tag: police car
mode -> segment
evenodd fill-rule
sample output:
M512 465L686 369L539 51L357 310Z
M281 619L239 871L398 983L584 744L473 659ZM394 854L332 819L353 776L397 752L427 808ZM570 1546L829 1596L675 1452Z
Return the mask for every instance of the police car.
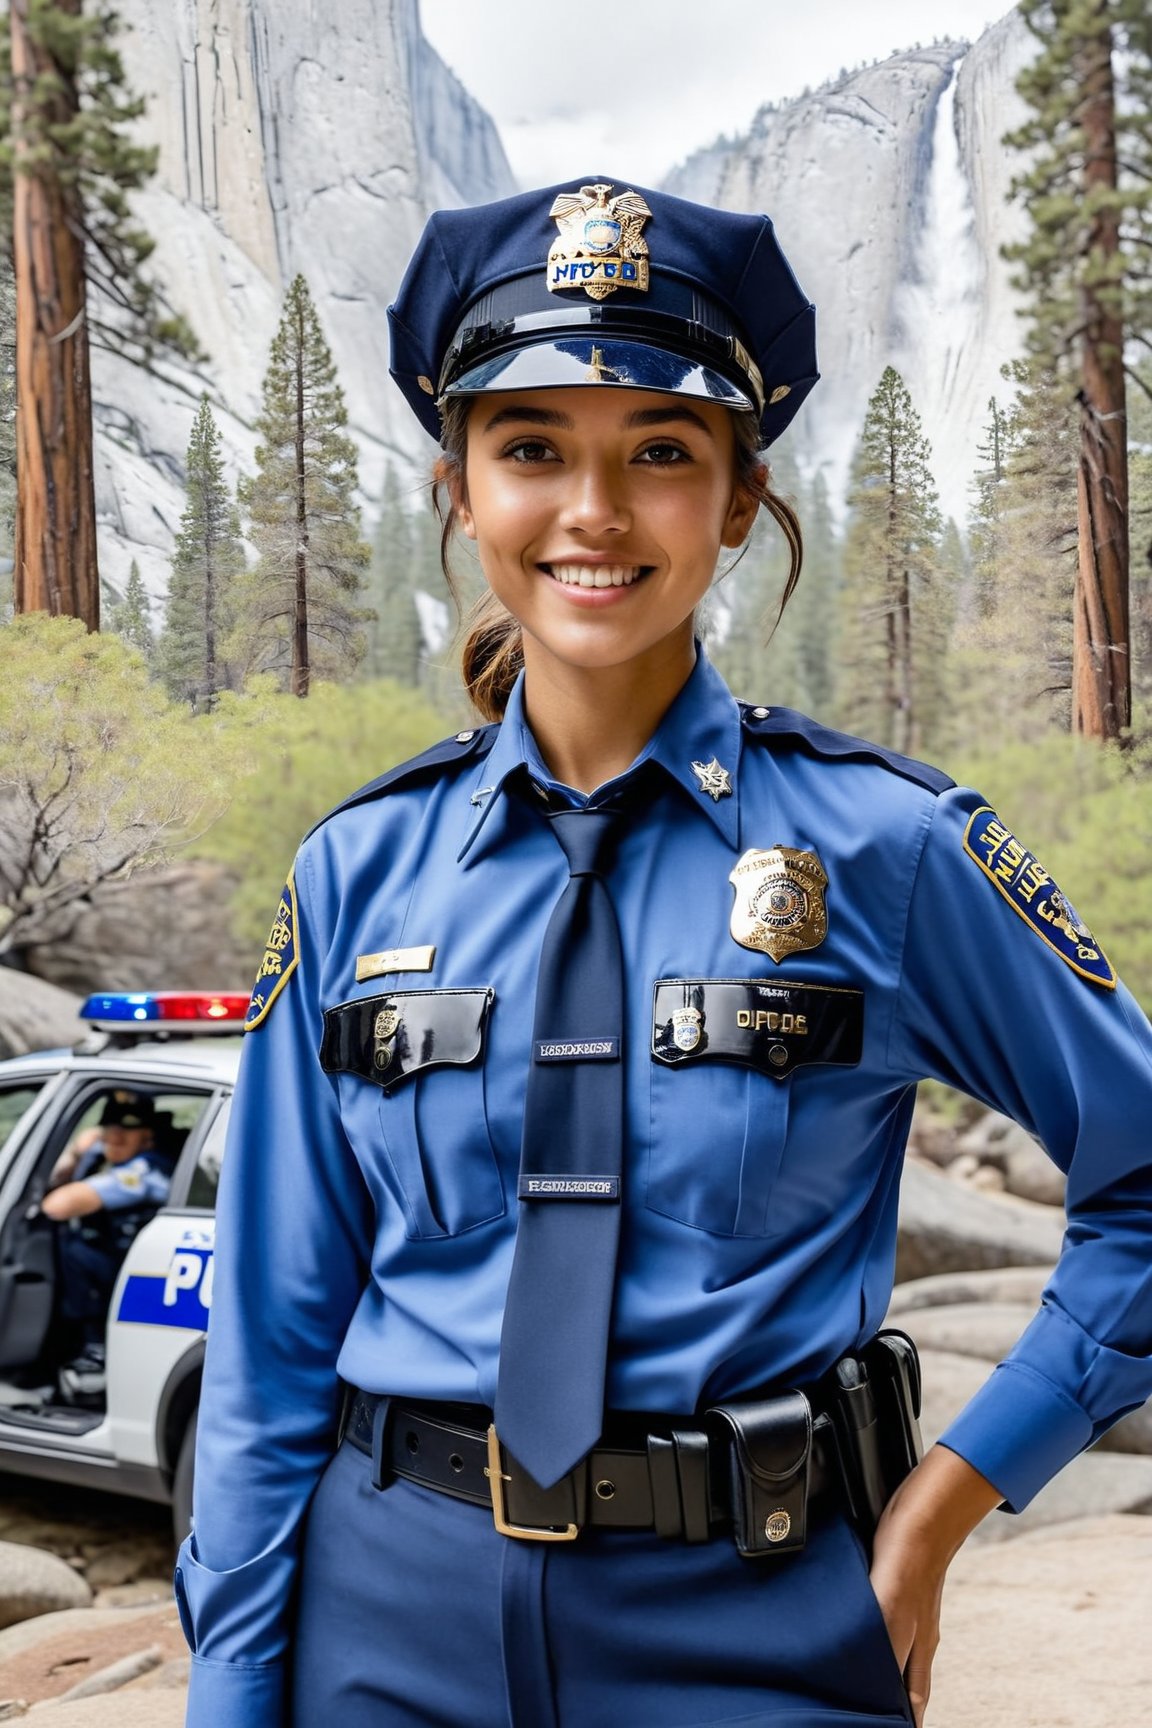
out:
M0 1061L0 1469L171 1503L177 1536L189 1528L194 1441L205 1336L211 1300L215 1198L228 1111L237 1067L247 996L194 993L91 996L81 1011L92 1032L79 1046ZM172 1175L167 1201L157 1208L139 1208L140 1224L115 1275L105 1323L104 1374L80 1397L67 1369L76 1344L61 1313L59 1229L40 1208L58 1170L98 1136L98 1125L122 1099L144 1100Z

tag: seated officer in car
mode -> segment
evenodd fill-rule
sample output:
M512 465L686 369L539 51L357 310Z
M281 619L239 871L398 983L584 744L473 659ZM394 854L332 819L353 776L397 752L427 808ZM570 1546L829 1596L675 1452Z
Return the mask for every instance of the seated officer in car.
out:
M56 1223L58 1314L78 1329L83 1352L71 1369L102 1375L104 1325L117 1272L136 1234L168 1197L172 1171L172 1156L157 1142L160 1121L150 1097L123 1091L108 1097L100 1116L94 1140L84 1136L77 1156L66 1158L53 1174L56 1183L41 1201L41 1213Z

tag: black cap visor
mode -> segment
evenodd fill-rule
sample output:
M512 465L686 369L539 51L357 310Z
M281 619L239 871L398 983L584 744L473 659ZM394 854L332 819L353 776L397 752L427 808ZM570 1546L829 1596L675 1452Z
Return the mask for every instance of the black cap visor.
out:
M597 385L676 394L715 402L734 411L759 413L751 395L717 371L698 362L642 342L571 336L491 354L455 378L442 392L445 397Z

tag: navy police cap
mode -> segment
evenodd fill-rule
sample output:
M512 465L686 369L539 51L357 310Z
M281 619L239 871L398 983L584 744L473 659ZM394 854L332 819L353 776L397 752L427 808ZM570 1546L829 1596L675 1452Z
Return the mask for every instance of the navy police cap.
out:
M494 391L604 384L704 397L757 416L762 446L779 438L817 378L814 314L778 244L769 218L722 211L618 181L594 179L431 215L389 314L393 376L426 430L440 438L440 406L446 398Z

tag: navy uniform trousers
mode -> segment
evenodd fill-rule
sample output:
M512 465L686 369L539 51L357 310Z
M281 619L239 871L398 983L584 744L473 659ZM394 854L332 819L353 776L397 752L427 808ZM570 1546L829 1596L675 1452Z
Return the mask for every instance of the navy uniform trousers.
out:
M519 1541L496 1533L490 1512L397 1478L381 1492L372 1487L370 1460L345 1442L328 1467L313 1500L307 1523L293 1660L293 1728L339 1723L339 1728L704 1728L715 1723L798 1728L905 1728L913 1719L858 1538L835 1512L816 1517L805 1549L795 1555L743 1560L726 1534L692 1547L648 1532L585 1530L573 1544Z

